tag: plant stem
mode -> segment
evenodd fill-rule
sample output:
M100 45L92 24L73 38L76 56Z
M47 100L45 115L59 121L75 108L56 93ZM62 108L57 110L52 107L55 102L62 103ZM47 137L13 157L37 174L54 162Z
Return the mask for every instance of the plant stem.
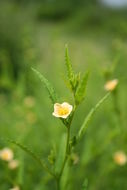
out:
M60 181L58 177L56 181L57 189L58 190L60 190Z
M70 152L69 147L70 133L70 125L67 130L67 136L66 149L64 161L59 175L61 177L66 163L68 156Z
M70 131L71 125L73 118L76 108L76 105L74 105L74 107L71 119L68 125L66 125L67 131L67 132L66 147L64 160L60 171L58 176L54 179L56 179L57 186L57 190L60 190L60 182L65 166L68 159L69 154L70 156L71 148L69 143L70 141Z
M60 183L61 177L63 173L66 163L68 159L68 155L70 154L70 149L69 145L70 137L70 130L71 122L67 129L67 134L66 147L65 155L63 163L59 174L56 180L58 181L56 181L57 183L57 190L60 190Z

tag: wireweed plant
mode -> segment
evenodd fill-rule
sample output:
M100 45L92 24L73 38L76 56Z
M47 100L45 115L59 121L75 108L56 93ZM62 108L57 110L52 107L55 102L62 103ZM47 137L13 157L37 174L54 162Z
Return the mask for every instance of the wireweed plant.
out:
M68 164L71 159L75 159L75 163L77 158L74 154L73 156L73 151L75 147L80 141L84 137L86 130L88 127L90 121L93 117L97 110L103 103L108 97L110 94L110 92L107 93L90 111L85 117L85 118L81 126L78 126L79 130L78 129L78 133L73 136L71 135L72 121L74 117L76 111L78 107L83 101L85 99L86 93L86 89L88 81L89 76L89 72L84 73L83 77L80 76L80 73L75 73L72 67L68 53L68 49L66 45L65 52L65 63L67 71L67 78L68 86L72 94L73 100L73 105L71 105L67 102L60 103L59 100L58 96L54 88L48 80L39 72L36 69L32 68L32 69L37 75L40 79L46 88L48 92L50 98L54 107L54 110L52 114L55 117L61 120L61 121L65 127L66 131L66 144L63 144L63 150L65 149L63 159L59 159L60 155L56 155L56 158L60 160L60 163L57 163L55 158L54 160L54 152L52 151L48 158L51 164L50 166L47 164L39 157L25 146L20 143L13 140L8 140L8 142L12 143L18 146L31 156L40 164L41 168L47 172L56 182L56 186L57 190L59 190L63 189L62 180L63 175L65 168L71 167L72 166ZM88 181L86 180L81 188L82 190L86 190L88 185ZM60 166L56 165L59 164Z

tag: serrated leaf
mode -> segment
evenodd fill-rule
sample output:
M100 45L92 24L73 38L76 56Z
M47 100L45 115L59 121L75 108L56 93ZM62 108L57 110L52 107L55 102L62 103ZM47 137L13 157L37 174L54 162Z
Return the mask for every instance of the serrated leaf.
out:
M65 51L65 62L67 70L67 75L71 85L72 87L73 85L74 73L72 68L72 64L71 64L68 52L68 48L66 44Z
M71 91L72 90L72 86L71 86L69 81L68 81L64 75L62 75L62 78L67 88Z
M54 175L46 165L42 159L41 159L33 152L26 146L22 145L21 143L10 139L6 139L0 138L0 140L7 142L9 142L16 145L22 149L23 150L34 159L37 163L51 175L54 176Z
M86 89L89 75L89 72L87 72L83 77L80 83L79 84L75 94L75 101L77 105L81 103L85 97L86 93Z
M40 79L44 84L44 85L46 88L49 94L51 100L53 104L57 102L57 95L54 89L54 88L50 83L40 72L33 68L31 69L37 74Z
M74 74L73 85L73 93L75 97L75 95L76 91L80 82L80 73L76 73L78 74Z
M88 128L88 125L90 121L96 112L97 110L108 97L110 94L111 93L107 93L95 106L95 107L91 109L91 110L86 117L78 133L77 137L77 141L78 141L82 138L85 133L87 128Z

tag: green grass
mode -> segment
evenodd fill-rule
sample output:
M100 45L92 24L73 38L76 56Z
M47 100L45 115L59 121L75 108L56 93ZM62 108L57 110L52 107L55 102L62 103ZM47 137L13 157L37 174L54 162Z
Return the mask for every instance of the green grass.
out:
M88 179L88 190L127 190L127 184L126 180L127 166L120 166L114 163L113 156L116 151L123 150L126 154L127 128L126 130L127 116L126 108L127 104L127 85L126 87L127 79L126 75L127 65L127 60L126 53L127 47L126 42L106 35L100 37L89 34L71 34L64 30L61 23L56 24L50 23L36 23L36 31L35 35L36 43L35 47L37 56L34 61L27 66L25 72L29 72L31 77L26 86L24 79L24 73L21 74L21 78L14 87L11 95L0 93L0 136L3 138L9 138L21 142L29 147L32 151L37 153L42 158L46 161L52 148L55 147L56 155L58 155L62 137L65 132L65 129L62 123L52 116L53 108L45 89L42 84L30 68L32 66L40 71L47 78L52 82L60 97L61 102L66 101L72 104L72 97L63 80L65 72L64 55L65 44L68 43L71 60L75 70L84 72L90 70L91 73L87 88L86 98L82 105L77 110L72 126L72 135L77 134L79 128L88 112L100 99L105 94L104 87L105 81L104 72L110 69L110 65L117 61L117 64L110 78L118 78L120 82L118 88L118 103L121 114L121 119L114 110L113 95L108 99L98 111L91 122L87 131L84 137L76 148L75 152L79 158L79 162L70 169L65 169L65 173L62 180L65 181L65 185L62 189L73 190L81 189L85 179ZM17 184L21 185L23 190L33 189L34 190L46 190L55 189L55 184L51 177L44 171L40 170L40 166L29 156L13 144L9 143L4 143L0 141L0 150L5 146L11 147L14 151L15 157L21 161L19 168L15 171L8 170L7 165L0 160L0 188L4 190L11 188L13 184L10 178ZM35 105L31 108L24 104L24 98L29 95L34 97ZM26 52L26 63L28 58L32 60L30 52ZM49 162L49 167L52 167Z

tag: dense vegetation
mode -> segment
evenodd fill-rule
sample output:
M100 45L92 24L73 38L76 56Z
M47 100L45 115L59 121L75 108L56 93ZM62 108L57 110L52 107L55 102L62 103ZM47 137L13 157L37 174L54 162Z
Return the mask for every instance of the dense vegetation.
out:
M117 78L119 81L116 94L112 93L96 114L91 122L87 131L80 144L76 147L71 164L73 166L64 176L63 180L65 185L63 189L74 190L81 189L85 190L84 180L86 185L88 180L88 190L127 190L127 185L126 178L127 168L126 164L122 166L115 162L114 154L119 151L123 151L126 155L127 128L126 130L127 116L126 110L127 98L127 79L126 75L127 65L127 57L126 53L127 47L126 40L127 30L126 19L127 15L126 10L120 10L110 9L95 1L81 1L83 0L67 1L58 0L50 1L31 1L15 0L0 2L0 134L0 138L11 139L16 140L29 147L32 151L37 153L42 158L44 158L47 164L52 167L51 159L52 152L55 160L59 152L65 131L63 124L52 116L53 107L43 86L31 69L33 67L43 73L53 84L58 92L62 102L66 101L72 103L72 99L69 90L66 89L64 54L65 44L68 43L71 60L74 68L77 72L89 70L90 74L85 101L78 109L73 122L72 135L77 133L82 122L89 111L100 99L105 93L104 86L106 81ZM40 166L30 157L18 147L11 143L0 140L0 148L9 147L14 151L15 158L19 160L19 166L14 170L10 170L5 162L0 159L0 189L5 190L11 188L15 185L19 185L24 190L34 189L35 190L42 190L55 189L56 184L50 176L44 171L40 170ZM78 158L76 164L74 164L74 158Z

